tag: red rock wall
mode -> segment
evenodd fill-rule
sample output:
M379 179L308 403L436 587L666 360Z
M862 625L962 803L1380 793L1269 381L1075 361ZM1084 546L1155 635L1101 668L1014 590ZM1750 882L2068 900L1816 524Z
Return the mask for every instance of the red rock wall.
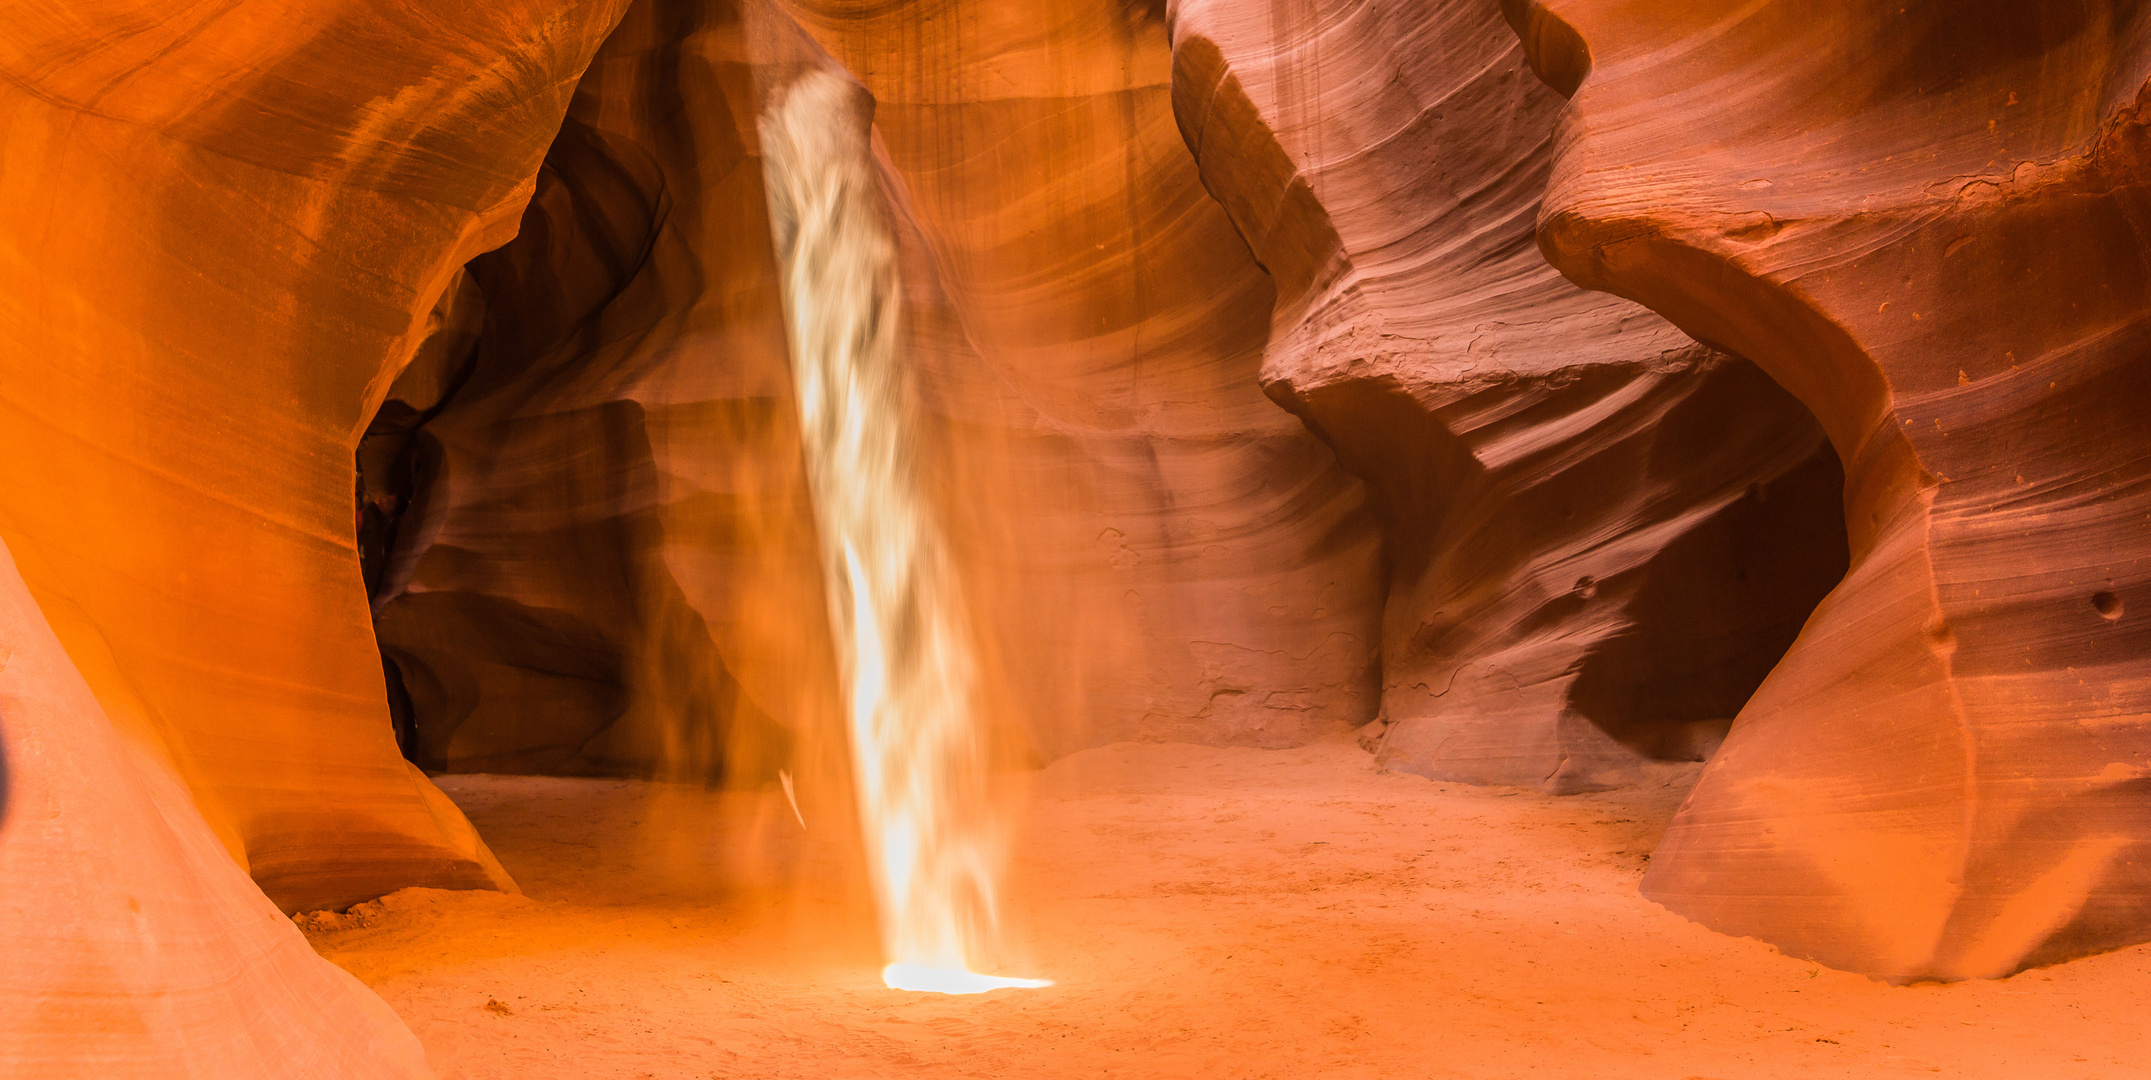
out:
M1303 418L1372 489L1383 522L1389 577L1382 637L1381 761L1429 776L1574 791L1635 781L1663 762L1702 758L1845 566L1835 464L1807 411L1743 360L1700 347L1644 308L1564 282L1530 244L1563 101L1529 72L1515 37L1492 3L1363 3L1294 11L1229 0L1186 0L1173 6L1175 110L1204 180L1278 283L1262 383L1274 399Z
M2150 219L2142 109L2151 27L2136 3L1632 3L1612 0L1510 4L1542 72L1577 88L1541 221L1541 247L1572 279L1644 302L1696 336L1749 356L1813 410L1846 464L1853 567L1746 709L1654 857L1645 893L1707 924L1847 968L1900 978L1985 976L2151 937L2151 623L2151 500L2146 489Z
M425 314L462 261L508 238L573 80L618 13L612 4L489 5L422 14L368 3L237 8L113 3L8 9L7 171L0 183L0 275L12 284L0 327L7 343L0 523L28 582L110 714L161 743L231 851L285 908L348 904L406 884L482 886L507 883L459 814L399 758L384 723L383 690L353 553L351 450L392 375L417 344Z

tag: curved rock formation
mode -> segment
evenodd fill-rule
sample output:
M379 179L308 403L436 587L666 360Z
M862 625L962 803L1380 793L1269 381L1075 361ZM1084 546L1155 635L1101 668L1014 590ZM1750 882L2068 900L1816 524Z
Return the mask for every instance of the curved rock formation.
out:
M1646 894L1703 922L1842 967L1903 979L1987 976L2151 937L2151 588L2151 436L2142 403L2151 398L2151 287L2144 95L2151 64L2151 14L2136 3L1634 3L1623 0L1543 0L1509 5L1542 73L1577 89L1542 219L1541 246L1572 279L1644 302L1695 336L1751 357L1813 410L1846 464L1853 567L1746 709L1654 857Z
M400 502L396 469L423 469L379 580L381 639L411 695L419 760L455 769L644 770L666 757L666 731L712 748L690 772L796 732L827 704L827 640L753 144L751 66L796 64L793 17L872 91L905 261L906 346L934 437L921 447L975 613L989 708L1043 756L1122 737L1291 745L1370 716L1377 545L1357 482L1254 382L1272 289L1200 185L1170 119L1163 24L1110 3L1066 3L1026 13L958 3L873 13L838 4L749 9L773 29L759 32L730 5L640 2L584 78L517 241L469 267L483 313L469 375L413 374L376 426L383 504ZM667 719L657 690L686 703L718 701L717 715Z
M0 182L0 272L11 292L0 312L7 392L0 404L0 526L33 592L113 720L159 744L233 854L286 910L350 904L407 885L510 887L462 816L399 756L383 721L382 685L353 552L350 451L393 374L415 347L435 298L463 261L508 237L574 78L618 12L611 3L476 5L427 13L357 1L306 8L129 3L7 8L6 171Z
M249 881L155 752L116 730L40 612L4 550L0 548L0 672L1 758L19 767L0 818L0 956L0 1068L17 1080L87 1077L126 1080L186 1076L252 1078L420 1078L432 1076L418 1042L382 1001L347 974L314 954L296 928Z
M3 700L10 811L0 825L1 1061L10 1076L418 1076L426 1071L416 1045L375 998L315 958L277 912L352 904L403 887L514 888L457 808L396 753L352 535L353 446L392 378L426 334L427 314L464 261L509 237L574 80L619 12L612 2L403 6L369 2L216 4L114 0L89 4L0 4L0 281L0 535L9 551Z
M1384 763L1431 776L1575 791L1632 781L1657 762L1703 758L1845 566L1836 468L1810 415L1745 361L1700 347L1648 311L1564 282L1530 244L1562 100L1533 78L1493 3L1367 2L1285 16L1268 4L1185 0L1173 7L1175 111L1207 184L1278 284L1262 384L1368 481L1384 526L1389 578L1381 644Z
M409 695L416 761L456 771L759 773L781 766L790 730L833 708L834 677L754 131L755 92L742 13L732 4L646 0L633 6L582 78L514 242L469 264L467 297L443 317L434 367L409 367L375 421L366 482L393 514L394 539L373 590L382 648Z

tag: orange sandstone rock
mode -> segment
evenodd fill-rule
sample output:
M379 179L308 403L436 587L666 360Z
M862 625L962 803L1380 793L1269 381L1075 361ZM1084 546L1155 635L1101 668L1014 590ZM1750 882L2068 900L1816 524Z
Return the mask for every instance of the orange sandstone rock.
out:
M1743 713L1654 857L1645 894L1704 923L1839 966L1901 979L1986 976L2151 938L2151 488L2151 366L2151 244L2143 108L2151 19L2137 4L1657 2L1546 0L1508 5L1543 74L1576 89L1541 221L1541 247L1573 280L1643 302L1699 338L1749 356L1813 410L1845 463L1853 566Z
M350 975L315 955L299 932L235 865L157 748L118 731L49 626L4 550L0 552L0 769L6 773L0 831L0 1070L13 1080L165 1078L176 1075L254 1080L431 1077L419 1044L385 1004Z
M1562 100L1535 79L1494 4L1406 0L1282 14L1273 5L1187 0L1173 7L1175 111L1207 184L1276 281L1277 299L1260 379L1272 397L1306 421L1370 487L1384 528L1388 589L1381 644L1383 762L1428 776L1572 791L1630 782L1662 763L1705 756L1845 565L1836 466L1812 417L1746 361L1701 347L1645 309L1564 282L1530 244Z
M521 2L411 6L371 2L217 4L94 0L88 3L0 5L0 158L0 492L0 527L32 592L106 713L186 782L209 825L273 900L286 909L342 906L404 886L513 887L458 812L395 752L352 541L352 451L368 416L425 333L426 315L464 261L509 237L574 79L619 12L615 2Z
M377 421L367 484L403 506L373 591L383 647L408 693L418 761L457 771L626 772L700 778L727 771L757 777L783 765L792 730L833 709L835 685L812 514L804 483L782 316L755 136L756 94L743 15L735 4L646 0L634 5L582 78L514 241L470 263L468 299L445 324L437 374L408 370Z
M475 358L467 376L411 376L404 407L382 415L387 440L454 388L410 440L422 477L379 580L382 639L410 691L421 759L455 768L640 771L667 759L667 732L685 731L707 767L812 727L834 681L760 191L750 68L779 83L796 66L838 64L871 91L907 302L901 331L927 438L918 446L977 629L986 711L1038 755L1131 736L1290 746L1370 717L1379 553L1359 485L1299 423L1264 398L1255 377L1273 290L1198 179L1171 119L1164 24L1108 2L1026 9L957 3L876 13L843 6L638 3L583 81L517 241L472 264Z
M801 0L785 6L876 98L876 125L939 286L940 343L920 343L919 379L943 437L944 497L987 646L1005 675L998 698L1030 719L1037 747L1050 757L1087 744L1131 738L1287 747L1372 717L1379 587L1378 538L1361 487L1299 423L1264 399L1257 377L1274 290L1203 187L1172 120L1167 26L1150 6L1098 0L1012 5L951 0L887 7Z

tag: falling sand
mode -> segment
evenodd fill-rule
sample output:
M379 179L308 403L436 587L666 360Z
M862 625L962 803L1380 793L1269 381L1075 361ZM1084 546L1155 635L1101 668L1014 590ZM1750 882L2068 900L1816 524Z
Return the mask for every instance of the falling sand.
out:
M1046 981L988 975L971 970L980 953L998 951L996 899L1003 801L992 798L986 733L975 700L974 667L959 588L918 472L914 403L901 361L897 254L874 168L863 93L854 83L825 71L811 71L782 90L760 123L771 220L781 265L803 444L819 529L833 636L848 705L848 743L867 860L879 911L890 987L958 994L1047 986Z
M893 991L880 985L877 931L852 862L796 823L781 791L718 794L614 780L465 776L439 778L530 895L406 890L342 916L302 916L315 947L380 992L418 1034L443 1080L923 1077L1632 1077L1656 1080L1898 1076L2120 1078L2142 1076L2140 1021L2151 1001L2151 947L2137 947L1990 982L1894 987L1787 957L1760 942L1717 935L1644 901L1636 891L1648 851L1683 793L1679 787L1565 797L1447 785L1377 770L1359 749L1342 742L1286 751L1122 744L1073 755L1041 773L1006 885L1003 909L1014 958L1058 986L961 998Z

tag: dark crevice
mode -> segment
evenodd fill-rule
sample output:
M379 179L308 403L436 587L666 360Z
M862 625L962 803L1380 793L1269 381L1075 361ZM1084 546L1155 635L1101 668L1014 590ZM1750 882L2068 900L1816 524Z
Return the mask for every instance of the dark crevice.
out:
M705 300L708 186L733 183L729 170L752 166L725 100L734 72L709 58L702 35L737 15L680 0L640 0L587 71L543 162L514 240L467 263L434 313L433 332L393 387L359 444L357 510L360 553L399 748L425 770L640 775L699 781L765 770L761 750L782 758L784 732L746 693L662 551L672 544L651 415L639 387L679 365L724 362L705 331L722 304ZM755 737L732 739L747 724Z
M356 454L356 527L360 567L370 609L378 616L381 604L400 588L402 575L391 572L404 524L414 503L426 492L438 454L429 455L422 429L445 409L475 371L479 340L477 321L482 303L467 273L457 274L430 317L434 331L420 347L362 435ZM419 764L416 719L403 672L386 650L381 653L385 693L397 744L405 758Z
M1793 469L1753 483L1630 572L1588 584L1588 593L1624 591L1623 630L1599 643L1581 660L1567 697L1570 707L1633 751L1660 760L1706 760L1723 740L1735 716L1790 647L1811 612L1850 569L1844 518L1842 466L1810 416L1805 425L1815 449ZM1657 433L1666 461L1653 461L1652 474L1679 472L1684 462L1670 459L1716 435L1728 414L1805 414L1805 410L1752 365L1735 362L1711 371L1700 390L1661 420Z

